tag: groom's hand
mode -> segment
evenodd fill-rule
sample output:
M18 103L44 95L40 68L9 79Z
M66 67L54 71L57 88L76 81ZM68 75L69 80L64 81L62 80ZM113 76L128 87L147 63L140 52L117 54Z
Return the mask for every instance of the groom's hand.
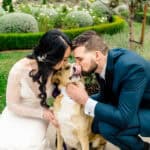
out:
M85 103L86 103L88 99L88 95L84 87L79 84L77 84L73 83L75 84L71 83L67 85L67 93L71 99L75 101L80 104L85 105Z

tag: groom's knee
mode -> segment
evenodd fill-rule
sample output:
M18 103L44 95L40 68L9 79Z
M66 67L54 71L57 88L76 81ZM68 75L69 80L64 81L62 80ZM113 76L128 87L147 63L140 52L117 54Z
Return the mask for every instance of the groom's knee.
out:
M117 136L119 132L119 129L108 124L103 122L99 122L99 133L107 139L112 138Z

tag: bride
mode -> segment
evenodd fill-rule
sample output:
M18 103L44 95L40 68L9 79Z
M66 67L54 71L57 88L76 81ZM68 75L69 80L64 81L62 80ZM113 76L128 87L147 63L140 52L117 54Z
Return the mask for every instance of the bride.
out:
M3 111L0 117L0 150L50 150L49 140L47 134L50 136L51 132L47 133L47 129L50 122L51 123L58 128L57 120L56 120L52 110L48 106L46 102L47 100L52 94L53 87L51 83L51 78L53 71L61 68L69 56L71 49L71 43L67 36L61 32L57 30L51 30L43 35L40 40L38 45L34 49L32 54L18 61L12 68L9 73L7 85L6 100L6 106Z

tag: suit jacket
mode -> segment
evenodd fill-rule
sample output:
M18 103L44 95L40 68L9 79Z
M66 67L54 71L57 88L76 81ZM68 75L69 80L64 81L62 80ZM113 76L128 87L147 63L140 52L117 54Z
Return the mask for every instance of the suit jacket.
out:
M129 128L135 128L135 127L140 129L140 134L146 136L150 136L150 62L144 59L135 53L126 49L119 48L117 49L113 49L108 52L106 71L105 78L105 85L103 85L99 79L100 86L104 86L98 103L95 108L95 116L93 124L93 130L97 130L96 124L100 121L105 122L123 130Z

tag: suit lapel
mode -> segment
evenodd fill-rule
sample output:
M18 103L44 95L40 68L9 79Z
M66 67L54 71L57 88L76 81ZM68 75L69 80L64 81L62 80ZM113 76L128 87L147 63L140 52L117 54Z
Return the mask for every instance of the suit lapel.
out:
M96 74L96 77L100 85L101 89L101 91L100 91L102 96L102 98L101 96L103 102L108 103L110 103L114 105L117 105L118 101L115 95L114 94L112 88L113 90L113 81L114 75L113 77L114 71L114 65L117 60L117 59L121 54L122 56L122 50L121 52L118 48L118 51L113 52L113 50L109 51L108 54L107 59L107 63L105 75L105 81L104 83L103 79L100 78L99 74Z

